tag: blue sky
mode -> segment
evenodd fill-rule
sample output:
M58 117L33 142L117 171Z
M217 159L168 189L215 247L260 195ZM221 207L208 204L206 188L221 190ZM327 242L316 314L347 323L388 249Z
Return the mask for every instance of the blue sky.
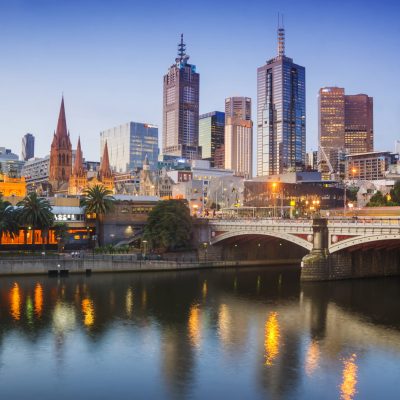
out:
M19 154L21 138L27 131L36 135L36 155L43 156L49 152L52 134L56 126L61 96L64 91L68 125L74 148L80 134L85 159L99 159L99 131L131 120L157 124L162 134L162 77L174 60L180 33L184 32L188 52L201 75L200 113L223 109L225 97L236 95L250 96L253 100L253 120L256 106L256 69L276 53L277 12L284 13L286 33L286 54L306 68L307 120L307 149L317 149L317 95L319 87L335 85L345 87L348 94L365 93L374 97L375 148L381 150L392 150L394 139L400 139L399 117L400 113L400 5L395 1L346 0L302 1L207 1L101 1L0 0L0 146L10 147Z

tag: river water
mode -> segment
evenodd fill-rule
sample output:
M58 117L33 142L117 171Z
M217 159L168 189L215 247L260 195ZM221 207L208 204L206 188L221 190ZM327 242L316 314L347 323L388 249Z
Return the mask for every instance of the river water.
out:
M298 267L266 267L255 268L152 273L127 273L55 278L36 276L0 278L0 399L6 399L230 399L400 399L400 282L398 278L300 284Z

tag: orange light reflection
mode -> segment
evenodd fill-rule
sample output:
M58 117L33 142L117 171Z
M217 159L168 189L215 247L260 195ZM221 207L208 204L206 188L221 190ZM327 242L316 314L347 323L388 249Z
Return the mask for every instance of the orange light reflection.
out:
M352 400L357 392L356 390L357 380L357 376L358 368L356 362L356 354L352 354L349 358L344 360L344 366L342 376L342 383L340 387L341 397L342 400Z
M35 314L39 317L41 317L42 312L43 308L43 290L41 284L37 283L35 287L34 294L34 308Z
M277 312L271 312L269 315L265 325L264 347L265 353L265 365L272 366L279 353L280 337L280 330Z
M14 285L11 290L10 293L10 309L11 315L15 320L19 320L21 315L21 298L20 289L17 283L14 283Z
M86 326L90 326L94 324L94 308L93 303L90 299L86 298L82 301L82 311L84 315L84 323Z

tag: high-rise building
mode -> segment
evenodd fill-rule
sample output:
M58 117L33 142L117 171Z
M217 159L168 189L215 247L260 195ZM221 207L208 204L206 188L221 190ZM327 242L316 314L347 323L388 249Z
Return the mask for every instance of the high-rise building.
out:
M65 115L64 98L62 99L56 132L54 134L50 154L50 161L49 180L52 185L53 191L60 189L63 183L67 183L70 177L72 170L72 147L69 133L67 129L66 119Z
M345 95L345 147L351 154L369 152L373 151L373 98L363 94L359 94L355 95Z
M21 158L24 162L34 157L34 146L35 140L34 136L30 133L28 133L23 136L22 141L22 145Z
M276 57L269 60L257 70L257 175L261 176L277 174L290 171L302 171L305 167L306 131L305 92L305 68L294 63L292 59L285 55L285 32L283 27L278 27L278 53Z
M201 148L199 148L199 86L200 76L196 71L196 66L188 63L189 57L186 53L186 47L181 34L181 41L178 46L178 56L175 60L175 62L169 69L163 80L163 154L175 156L190 159L196 159L201 158Z
M215 111L205 114L201 115L199 118L199 145L201 146L202 154L202 159L210 160L212 168L216 165L215 159L215 153L220 147L224 145L225 116L224 112Z
M129 122L107 130L100 133L100 139L101 153L103 153L105 144L107 141L109 152L110 167L116 172L121 173L125 173L142 168L144 159L147 155L151 169L156 169L159 150L158 149L158 127L147 123Z
M230 97L225 100L225 137L224 150L225 168L230 169L235 171L235 175L250 178L252 175L252 157L253 125L251 118L251 99L247 97Z
M344 178L344 162L346 154L365 153L373 150L373 103L372 99L366 95L345 95L345 89L336 87L323 87L319 92L319 170L322 174L324 179L337 178Z

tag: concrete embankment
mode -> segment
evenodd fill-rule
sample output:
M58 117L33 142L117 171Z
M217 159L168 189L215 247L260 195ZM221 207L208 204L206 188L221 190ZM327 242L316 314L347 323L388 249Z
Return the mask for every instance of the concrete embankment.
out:
M275 260L243 261L230 260L226 261L180 261L154 260L138 261L129 256L94 256L96 257L72 258L55 258L51 257L37 258L6 258L0 259L0 275L48 274L50 272L55 273L63 271L63 273L81 273L122 272L167 271L191 269L216 268L254 266L295 265L299 265L301 261L297 259Z

